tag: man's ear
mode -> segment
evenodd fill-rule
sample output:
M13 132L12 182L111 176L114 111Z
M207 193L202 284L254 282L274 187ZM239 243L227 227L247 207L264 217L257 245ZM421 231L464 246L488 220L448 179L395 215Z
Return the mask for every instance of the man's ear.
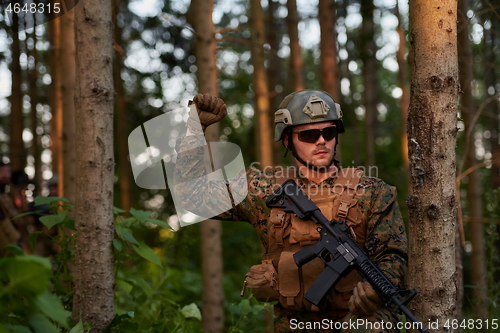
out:
M283 135L283 138L282 143L284 147L288 149L288 141L289 137L288 133L287 133Z

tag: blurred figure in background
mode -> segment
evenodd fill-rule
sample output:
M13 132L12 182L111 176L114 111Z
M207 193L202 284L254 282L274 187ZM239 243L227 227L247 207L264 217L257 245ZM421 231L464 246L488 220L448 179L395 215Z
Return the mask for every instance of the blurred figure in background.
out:
M16 244L21 246L21 234L19 231L17 226L13 224L12 218L18 214L14 199L9 194L12 174L10 165L0 160L0 256L3 256L5 253L3 249L7 244Z

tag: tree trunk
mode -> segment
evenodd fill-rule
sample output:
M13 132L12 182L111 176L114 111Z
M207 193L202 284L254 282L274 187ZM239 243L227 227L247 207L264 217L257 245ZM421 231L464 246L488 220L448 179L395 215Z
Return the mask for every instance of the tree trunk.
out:
M200 223L203 283L202 310L202 324L204 332L220 333L224 332L224 302L222 245L221 241L222 233L221 221L208 219ZM195 51L197 71L198 89L200 93L206 93L218 96L216 56L216 41L214 35L214 25L212 20L213 0L192 0L188 13L188 20L195 30L196 40ZM207 129L206 138L208 142L218 141L219 135L219 124L214 124Z
M36 108L39 100L38 89L36 84L38 79L38 72L37 68L38 62L38 56L36 46L37 37L34 28L31 37L33 40L33 48L31 51L31 55L33 59L33 67L30 73L30 102L31 106L30 115L31 120L30 122L32 135L33 135L31 151L34 161L34 178L35 188L33 192L33 196L36 196L40 194L40 187L43 180L42 173L40 147L41 147L40 136L37 132L37 128L43 128L39 124Z
M470 221L469 228L472 246L471 260L473 292L473 300L475 317L479 319L488 319L487 305L488 301L487 291L485 253L483 224L478 220L483 217L482 206L482 200L479 173L477 169L468 174L467 193L467 199ZM473 119L476 112L476 107L473 100L472 91L473 70L472 68L473 60L469 37L469 22L467 18L468 5L466 0L460 0L458 11L458 52L460 85L463 93L461 95L461 115L464 121L466 137L465 162L466 169L474 166L478 163L475 156L474 133L475 133Z
M287 19L288 32L290 47L290 63L291 81L291 85L292 91L298 91L304 89L303 65L303 60L301 52L301 48L299 42L299 34L298 30L299 16L297 11L297 7L296 0L287 0L286 4L288 12Z
M318 12L321 38L320 39L320 59L321 85L322 89L331 95L336 103L339 103L339 80L336 44L337 46L336 30L335 26L336 22L336 7L334 0L319 0L318 7ZM339 146L337 147L336 158L337 160L341 160L341 151L340 147L343 143L339 142Z
M365 163L368 171L375 164L375 143L377 128L377 102L378 104L377 91L378 82L377 77L377 61L375 55L377 50L374 38L375 28L373 17L375 6L372 0L361 0L361 14L363 19L361 28L362 38L362 45L360 51L360 55L363 65L363 74L365 117L365 137L366 159Z
M397 56L397 60L399 69L399 77L402 94L400 102L402 119L403 123L402 130L402 155L408 179L410 179L408 153L408 138L406 130L407 117L410 97L408 79L407 62L405 58L406 50L406 43L404 27L399 10L398 1L396 1L395 14L398 20L397 30L399 37L399 44L396 56Z
M264 63L265 60L263 46L265 41L263 11L261 5L260 0L251 0L250 4L251 8L250 16L251 38L251 48L253 71L253 88L255 96L255 111L257 142L259 160L263 169L273 165L273 153L272 149L273 135L273 131L270 125L271 124L269 112L270 109L266 69Z
M335 8L335 2L332 0L319 0L318 9L321 36L320 45L321 55L320 53L321 66L320 70L321 74L321 85L323 90L330 94L338 104L339 92L339 80L337 59L336 38L336 34L335 25L336 21Z
M21 86L22 82L22 74L20 64L20 57L21 53L20 49L19 32L19 26L18 15L12 15L12 35L12 42L11 46L12 58L10 66L10 70L12 77L12 87L11 94L9 99L10 103L10 154L9 154L11 169L14 172L23 170L26 163L26 158L24 148L24 144L22 136L24 127L23 106L23 94Z
M410 308L423 323L438 320L442 326L447 319L456 318L457 284L455 257L455 227L457 211L457 205L455 181L456 173L456 159L457 107L459 84L458 80L457 47L457 0L443 0L437 6L430 0L419 1L411 0L409 5L410 11L410 30L411 98L408 113L408 125L409 155L412 183L407 200L409 211L409 264L408 285L420 291L415 300L410 303Z
M282 71L281 65L282 59L277 55L280 48L280 43L278 39L277 33L280 29L281 26L278 22L280 21L275 16L277 10L280 5L279 1L275 0L269 0L268 3L267 30L267 41L270 46L270 48L267 59L269 63L267 70L267 74L270 93L269 99L270 107L269 111L270 117L270 126L273 131L274 127L274 112L277 110L282 98L280 93L282 89L281 88L279 93L277 89L281 82L280 75ZM283 161L283 154L275 153L273 159L274 165L281 165ZM273 151L278 152L281 150L281 142L273 142Z
M121 47L122 41L122 27L118 27L116 17L121 4L116 4L114 8L114 13L113 17L114 23L114 34L115 46L114 69L113 71L116 96L115 111L115 126L116 132L115 137L116 147L118 151L117 157L118 157L117 165L118 171L118 176L120 191L119 195L121 200L121 208L128 211L131 207L131 182L132 176L131 165L129 159L127 138L129 133L127 122L127 117L125 95L123 85L123 81L121 77L122 64L124 53Z
M76 128L75 119L75 78L76 74L75 55L74 10L72 9L60 17L61 31L61 45L65 46L60 49L60 63L61 73L65 74L60 76L61 84L62 104L63 116L62 155L63 167L59 172L58 187L59 191L59 195L68 199L70 203L74 204L75 200L76 182L76 158L75 135Z
M60 88L61 77L60 64L60 52L61 18L59 17L49 21L50 41L50 73L51 77L50 102L52 116L51 123L51 133L52 169L53 173L58 174L62 166L62 141L63 121L62 100L62 96ZM53 12L52 15L56 15Z
M114 169L113 146L113 109L114 97L112 73L112 26L111 4L106 0L88 0L79 2L75 9L76 73L76 121L78 125L76 129L77 177L77 193L75 207L75 228L77 232L74 273L74 298L72 318L74 322L84 321L92 324L92 332L102 332L114 317L114 262L112 243L114 233L113 216L113 187Z
M353 53L355 48L354 44L350 45L346 42L345 49L347 52L347 58L343 60L339 57L339 66L341 74L341 78L345 78L349 82L350 88L345 96L341 93L342 102L341 104L344 116L344 123L348 125L351 120L350 138L351 136L353 158L350 162L356 167L361 166L361 158L360 154L362 142L363 131L360 128L360 124L354 111L358 103L354 98L354 81L353 76L349 68L349 64L354 58ZM348 2L344 1L337 8L337 20L346 19ZM352 35L348 28L346 32L347 41L352 40ZM340 137L339 140L343 140Z
M492 189L500 188L500 145L499 141L500 129L500 110L498 103L492 102L485 105L485 110L488 117L488 128L491 134L489 141L491 148L492 160L496 160L492 164L491 170L492 178ZM499 26L498 23L489 29L485 29L484 36L485 53L484 62L486 64L484 69L485 75L485 86L486 92L485 96L491 97L495 94L496 90L494 89L497 82L496 72L495 70L498 66L496 63L497 58L494 51L495 43L497 43L498 38L497 34L498 30L494 31L494 27ZM489 89L493 89L493 91L488 91Z

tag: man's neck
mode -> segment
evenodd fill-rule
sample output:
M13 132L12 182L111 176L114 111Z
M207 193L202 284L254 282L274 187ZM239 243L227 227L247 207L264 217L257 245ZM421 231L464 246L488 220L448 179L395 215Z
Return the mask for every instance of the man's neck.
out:
M309 168L297 161L297 164L299 168L301 175L313 182L318 183L330 177L335 174L338 170L336 166L332 164L328 167L324 167L326 168L323 170L327 172L321 172L317 170L313 170Z

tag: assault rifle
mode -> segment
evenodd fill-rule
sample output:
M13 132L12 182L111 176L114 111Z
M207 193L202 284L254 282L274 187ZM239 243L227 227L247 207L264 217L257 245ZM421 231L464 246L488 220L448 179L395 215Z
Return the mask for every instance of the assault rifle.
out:
M322 258L326 267L303 296L311 303L318 306L330 290L340 279L356 269L365 280L369 282L379 296L386 307L396 314L403 314L416 325L421 332L430 333L405 306L418 292L414 289L399 290L393 283L364 252L351 237L349 227L344 220L330 221L325 217L315 203L297 185L294 180L289 179L273 194L266 201L267 206L271 208L281 208L288 213L294 213L301 219L310 219L319 225L320 238L318 242L303 249L294 254L295 263L300 267L317 257Z

